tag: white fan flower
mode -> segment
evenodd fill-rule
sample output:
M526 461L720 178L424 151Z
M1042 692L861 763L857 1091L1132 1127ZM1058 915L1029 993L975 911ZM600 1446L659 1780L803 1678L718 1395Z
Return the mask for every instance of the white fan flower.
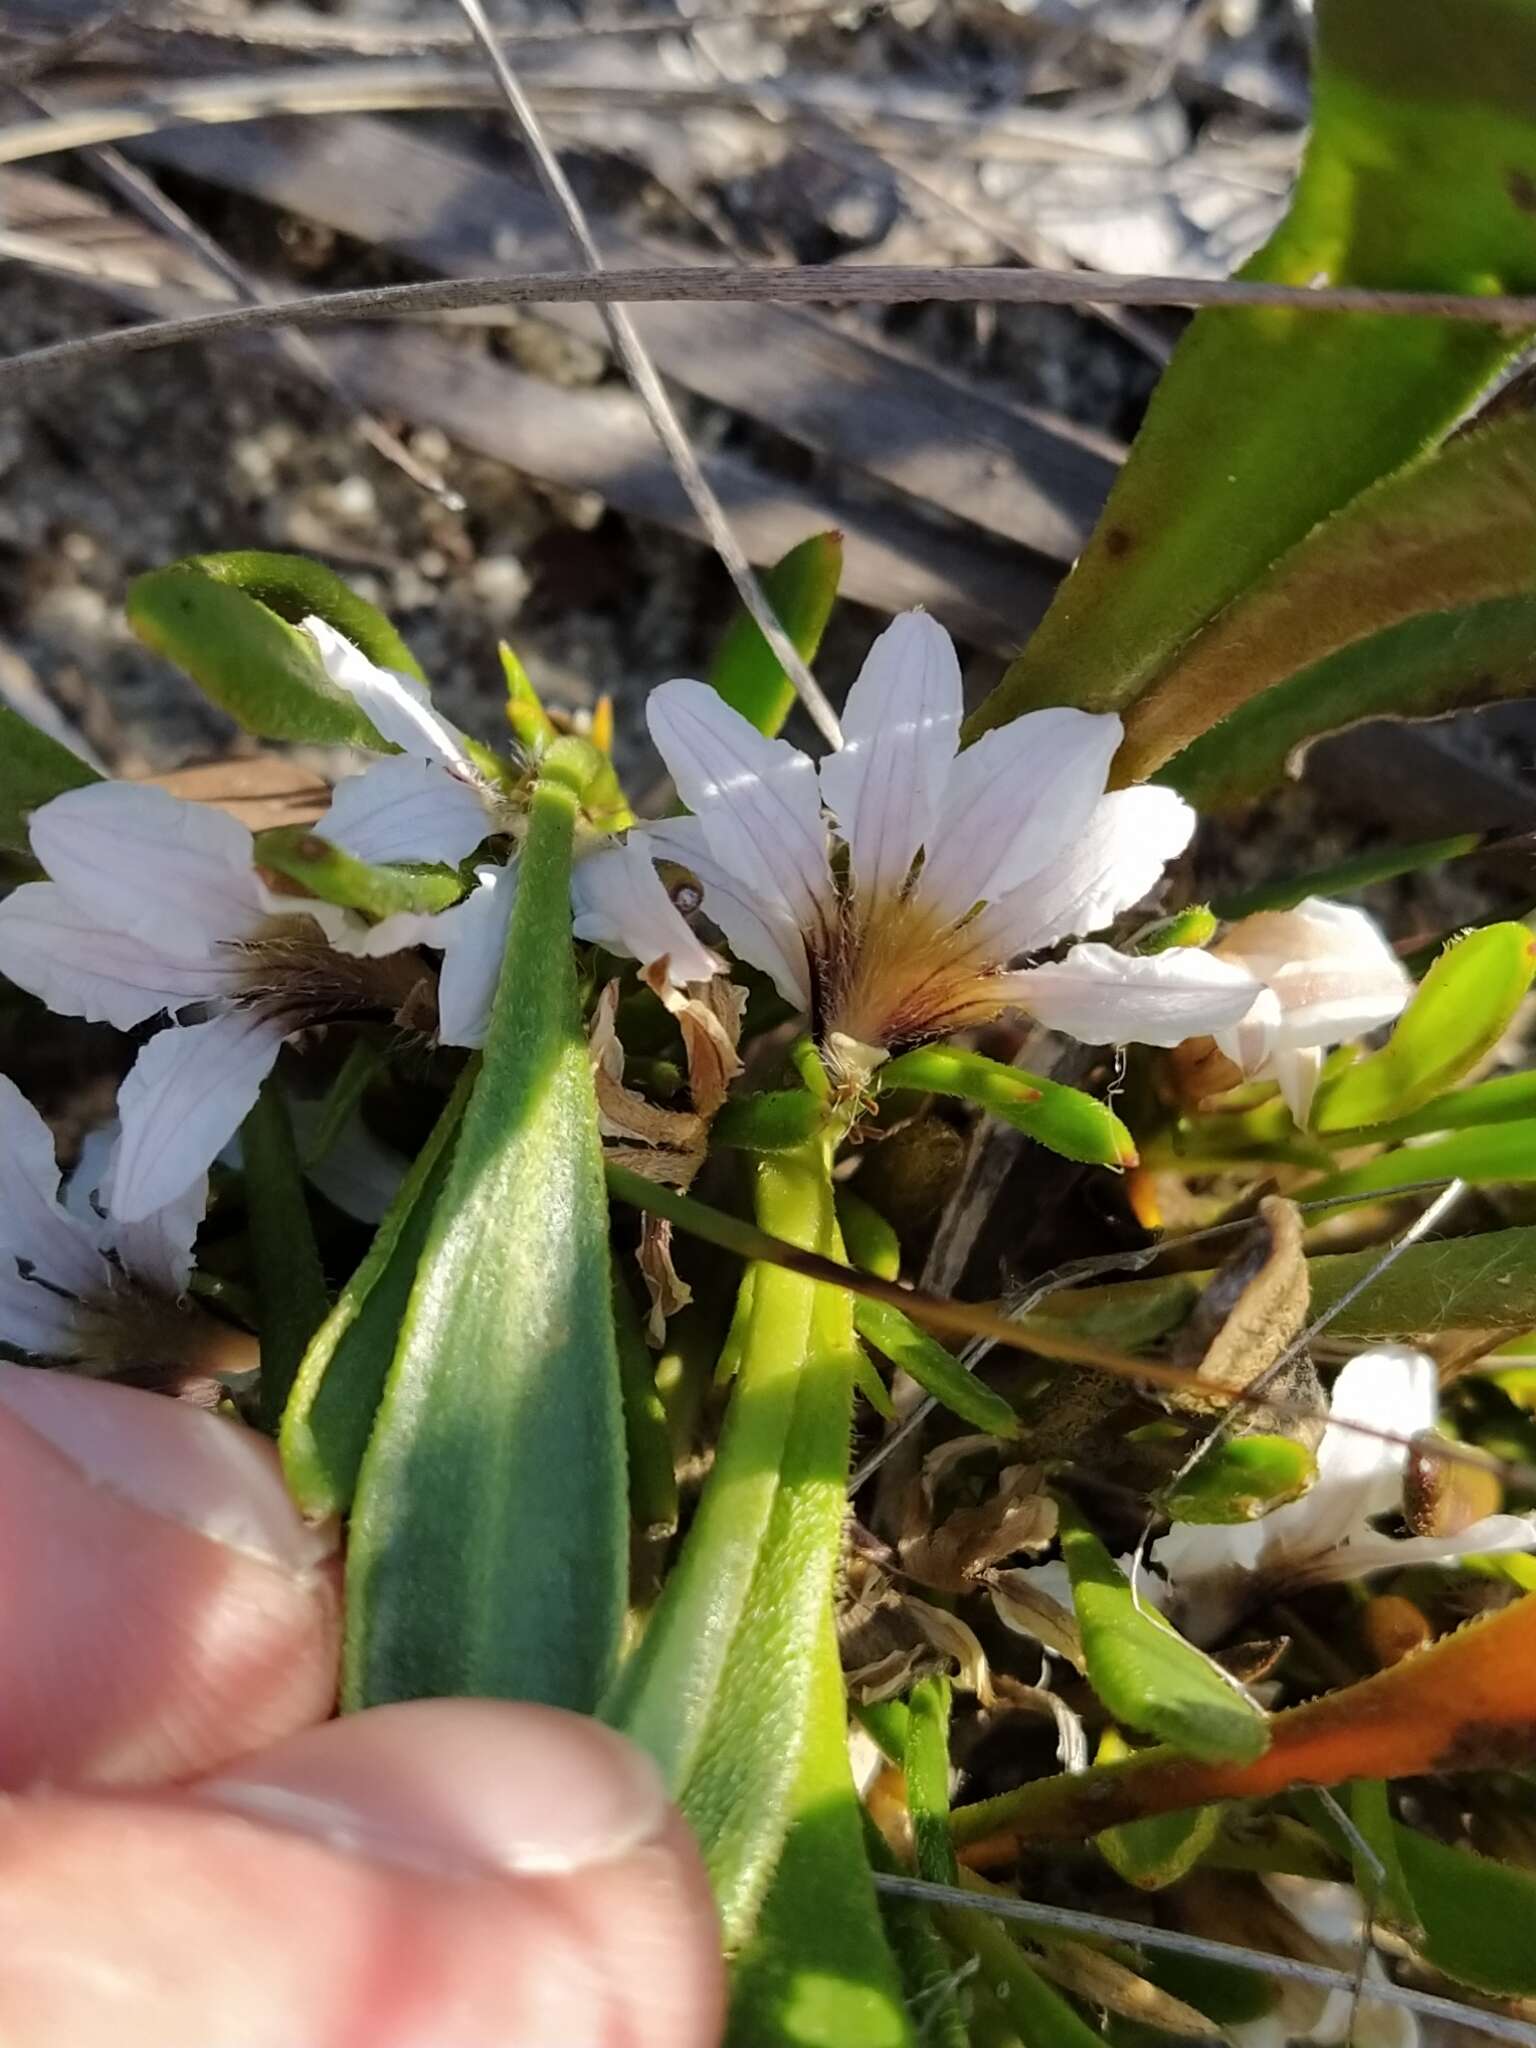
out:
M1364 1578L1377 1571L1409 1565L1453 1563L1464 1556L1536 1549L1536 1517L1505 1514L1490 1515L1449 1536L1392 1536L1376 1530L1372 1519L1401 1508L1410 1448L1405 1441L1389 1441L1368 1431L1388 1432L1395 1439L1413 1439L1432 1429L1438 1413L1438 1379L1434 1361L1423 1352L1385 1345L1357 1356L1341 1370L1332 1389L1329 1423L1318 1446L1316 1479L1305 1495L1253 1521L1237 1524L1177 1524L1150 1549L1150 1562L1167 1577L1163 1603L1172 1620L1197 1644L1213 1643L1258 1602L1317 1585Z
M60 1175L51 1134L43 1119L9 1079L0 1076L0 1344L14 1352L101 1372L128 1372L151 1382L173 1379L207 1357L210 1343L225 1349L223 1334L211 1320L180 1304L192 1271L192 1247L206 1207L207 1176L199 1175L167 1206L130 1221L120 1215L113 1196L121 1149L113 1147L99 1195L78 1205L60 1200Z
M902 614L876 641L846 701L844 747L818 764L787 742L765 737L702 682L676 679L654 690L647 709L652 736L692 815L658 822L630 836L697 879L703 907L739 957L769 975L785 999L812 1018L824 1045L860 1057L946 1035L1015 1007L1088 1042L1135 1041L1164 1046L1234 1025L1251 1009L1257 986L1247 969L1194 949L1133 958L1102 944L1075 945L1060 962L1009 972L1013 960L1101 927L1146 894L1193 834L1195 815L1173 791L1149 787L1106 793L1105 783L1122 731L1119 719L1060 708L1029 713L958 751L962 704L959 665L949 636L923 612Z
M315 641L331 680L352 695L383 737L405 750L338 784L327 817L316 829L352 856L372 864L406 861L461 863L489 836L515 825L502 796L482 776L461 733L436 711L422 685L409 676L380 668L323 621L309 617L303 624ZM579 856L573 874L574 935L664 966L674 985L707 979L721 966L717 957L697 939L667 894L641 841L633 835L627 840L607 840ZM515 899L517 864L515 853L503 862L478 865L473 890L461 903L419 924L415 942L443 950L437 1037L445 1044L472 1047L484 1043Z
M1418 2048L1419 2026L1412 2009L1372 1997L1372 1988L1390 1982L1380 1955L1370 1940L1361 1893L1350 1885L1285 1873L1265 1874L1260 1879L1271 1901L1285 1917L1274 1925L1277 1946L1305 1960L1324 1962L1358 1980L1358 1997L1354 1988L1329 1990L1290 1978L1276 1980L1272 2008L1259 2019L1233 2024L1228 2030L1234 2048L1287 2048L1288 2043L1312 2043L1317 2048Z
M1242 1020L1214 1033L1218 1049L1250 1079L1274 1079L1298 1127L1306 1124L1327 1050L1397 1018L1413 993L1413 982L1374 921L1360 909L1313 897L1284 912L1259 912L1236 923L1211 950L1216 957L1246 969L1263 987Z
M37 808L29 825L32 847L50 879L17 888L0 906L0 972L58 1012L130 1031L166 1013L172 1021L142 1048L118 1100L123 1132L114 1177L113 1211L123 1222L141 1222L177 1199L210 1165L248 1112L287 1035L309 1025L365 1010L393 1014L416 990L418 970L387 957L420 942L426 919L406 913L373 926L336 906L274 892L255 870L253 834L232 816L150 787L104 782L69 792Z

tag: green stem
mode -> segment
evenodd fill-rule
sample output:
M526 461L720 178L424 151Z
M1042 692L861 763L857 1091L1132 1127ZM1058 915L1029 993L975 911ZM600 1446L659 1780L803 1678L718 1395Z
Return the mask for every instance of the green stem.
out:
M329 1302L302 1183L302 1173L287 1106L277 1079L269 1076L241 1129L247 1206L260 1317L261 1380L259 1412L263 1428L275 1435L308 1342L328 1312Z
M634 1299L621 1272L615 1267L612 1277L614 1320L625 1428L631 1514L637 1530L645 1536L665 1535L677 1529L678 1493L668 1416L656 1383L656 1367Z

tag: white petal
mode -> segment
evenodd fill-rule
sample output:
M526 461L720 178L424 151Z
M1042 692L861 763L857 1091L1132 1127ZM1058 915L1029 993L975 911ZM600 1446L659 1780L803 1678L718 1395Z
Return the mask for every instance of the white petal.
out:
M1249 1011L1236 1025L1214 1034L1219 1050L1239 1067L1247 1078L1252 1079L1266 1072L1273 1055L1280 1019L1279 1001L1271 988L1265 986L1260 988ZM1226 957L1217 950L1216 957Z
M901 887L918 852L933 833L956 747L963 704L959 664L949 635L925 613L911 612L899 616L877 639L848 696L843 713L844 747L822 759L819 773L822 796L850 850L850 864L857 892L866 900Z
M1259 913L1236 924L1217 949L1222 957L1239 961L1273 988L1281 1007L1275 1042L1282 1047L1330 1046L1384 1025L1402 1012L1414 986L1374 921L1361 910L1312 897L1288 912Z
M95 1247L95 1229L66 1213L59 1200L60 1176L52 1135L40 1115L8 1078L0 1075L0 1255L22 1259L35 1268L40 1279L87 1299L105 1286L110 1275Z
M604 847L577 861L571 878L575 937L649 964L667 959L669 980L675 985L709 979L723 964L694 934L674 904L656 872L650 839L637 829L623 842Z
M1030 713L988 732L958 755L950 771L938 820L928 843L919 893L938 911L958 919L978 904L1005 896L1069 849L1085 828L1103 793L1109 766L1123 733L1119 718L1060 708Z
M976 920L976 936L999 962L1053 945L1061 938L1099 930L1154 889L1167 865L1187 847L1197 822L1195 812L1171 790L1148 786L1110 793L1096 803L1077 840L1020 887L989 905Z
M1000 977L1000 988L1046 1026L1093 1044L1130 1042L1168 1047L1194 1035L1211 1032L1235 1022L1251 1006L1255 988L1248 973L1199 949L1177 948L1149 956L1128 956L1100 943L1074 946L1062 961Z
M443 947L443 957L438 994L438 1039L444 1044L479 1048L484 1043L502 965L516 893L516 864L484 866L476 870L478 886L465 900L434 919L436 933L427 943Z
M1318 1479L1311 1497L1337 1489L1348 1490L1356 1503L1345 1524L1361 1525L1371 1516L1398 1507L1408 1454L1406 1446L1366 1432L1373 1429L1405 1440L1432 1428L1438 1411L1438 1377L1433 1359L1421 1352L1404 1346L1384 1345L1355 1356L1339 1372L1330 1399L1330 1422L1317 1449ZM1360 1429L1341 1427L1340 1423L1366 1425Z
M371 866L399 862L441 862L454 867L469 856L494 827L479 789L434 762L399 756L385 759L336 785L328 811L314 826L316 833Z
M21 1276L9 1260L0 1260L0 1346L47 1359L69 1359L78 1355L80 1347L79 1312L75 1301Z
M1306 1129L1326 1055L1321 1045L1306 1047L1278 1047L1269 1059L1268 1066L1298 1129Z
M200 1172L175 1198L139 1221L122 1222L110 1218L110 1239L127 1275L173 1300L185 1294L194 1265L193 1248L208 1205L208 1174Z
M708 848L724 873L764 910L789 917L802 932L815 933L831 910L832 892L827 843L814 763L785 741L766 738L701 682L675 679L652 691L646 710L650 731L685 803L700 821Z
M41 807L31 819L30 838L35 853L53 881L99 925L171 959L192 962L206 959L219 941L247 937L262 917L251 832L220 808L192 803L150 786L102 783L66 793Z
M285 1034L281 1024L245 1011L231 1011L199 1025L162 1030L141 1050L119 1093L122 1139L107 1196L110 1213L123 1223L139 1222L177 1199L204 1173L254 1105L261 1083L273 1065Z
M714 859L699 818L665 819L645 828L654 857L672 861L688 870L700 884L704 912L720 928L736 957L769 975L782 996L798 1010L809 1011L812 995L806 947L799 925L778 900L755 899L750 889Z
M459 767L472 776L475 772L461 732L435 709L425 686L414 677L380 667L324 621L313 615L302 620L303 628L315 642L329 679L353 698L383 739L417 758Z
M194 963L172 959L103 926L52 883L34 883L17 888L0 905L0 972L58 1013L129 1030L167 1009L216 996L234 983L242 968L235 954Z

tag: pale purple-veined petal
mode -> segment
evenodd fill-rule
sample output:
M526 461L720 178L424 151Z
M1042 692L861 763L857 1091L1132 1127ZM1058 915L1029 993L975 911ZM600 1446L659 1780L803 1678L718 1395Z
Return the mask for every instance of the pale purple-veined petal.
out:
M842 716L844 747L822 759L819 772L822 797L848 847L856 892L865 903L901 887L918 852L934 831L957 743L963 704L959 664L949 635L925 613L911 612L899 616L876 640L848 696Z
M106 928L53 883L32 883L16 889L0 905L0 973L59 1013L130 1030L167 1009L214 998L234 987L243 967L233 950L197 962L169 958L118 932Z
M281 1023L245 1010L234 1010L199 1025L162 1030L141 1051L118 1094L122 1136L106 1197L111 1214L125 1224L139 1222L177 1200L206 1171L254 1105L260 1086L276 1059L285 1033Z
M1119 718L1058 708L1030 713L988 732L958 755L950 770L937 823L929 839L918 894L938 914L958 919L980 902L991 902L1015 889L1071 847L1084 830L1104 791L1105 779L1123 732Z
M1330 1399L1330 1422L1317 1449L1318 1479L1310 1494L1295 1506L1335 1497L1340 1504L1332 1525L1340 1535L1399 1505L1408 1455L1406 1443L1387 1440L1412 1438L1432 1428L1438 1411L1438 1374L1429 1355L1406 1346L1382 1345L1356 1355L1338 1372Z
M766 738L703 683L682 679L665 683L652 692L647 705L648 729L684 801L700 822L706 844L721 871L770 915L777 909L804 932L814 933L831 909L833 893L816 768L808 757L782 740Z
M572 879L573 932L576 938L634 958L647 966L666 959L668 980L677 985L709 979L723 964L697 937L676 907L656 872L651 843L646 833L636 829L625 842L604 847L576 861Z
M1267 1063L1268 1072L1275 1081L1297 1127L1304 1128L1308 1121L1324 1065L1325 1055L1323 1046L1277 1048Z
M435 934L426 943L443 948L438 994L438 1036L440 1043L474 1048L484 1044L500 975L516 893L516 864L483 866L476 870L478 886L459 904L434 918Z
M1098 931L1153 890L1166 868L1187 846L1197 823L1194 811L1171 790L1146 785L1101 797L1077 838L1023 885L989 904L970 929L987 958L1001 962L1054 945L1062 938Z
M185 1294L194 1265L193 1247L206 1212L208 1196L208 1175L201 1172L173 1199L141 1219L128 1222L109 1217L109 1240L129 1278L173 1300Z
M64 794L39 808L30 820L32 848L53 882L99 925L166 958L191 963L207 960L221 941L249 937L262 918L260 885L254 867L251 831L222 809L190 802L148 785L100 783Z
M645 828L653 856L677 863L693 875L701 888L703 912L721 929L735 957L769 975L785 1000L802 1012L810 1010L812 995L806 946L799 925L777 900L754 899L749 887L715 861L699 818L665 819Z
M95 1246L93 1229L66 1212L60 1200L60 1175L52 1135L40 1115L9 1078L0 1075L0 1258L24 1261L42 1280L73 1295L89 1297L106 1285L109 1273Z
M315 825L315 832L362 862L375 865L403 862L442 863L458 867L495 827L479 789L437 763L405 756L386 758L336 785L328 811Z
M1298 1583L1317 1584L1359 1580L1377 1572L1409 1565L1451 1565L1467 1557L1525 1552L1536 1548L1536 1523L1526 1516L1503 1514L1488 1517L1454 1535L1398 1538L1367 1527L1334 1550L1319 1557L1311 1567L1298 1574Z
M329 679L354 700L382 738L416 758L454 765L472 777L475 771L461 732L433 706L427 687L414 677L378 666L351 642L320 618L311 615L302 621L303 628L314 640Z
M1256 987L1247 972L1198 949L1176 948L1149 956L1124 955L1100 943L1074 946L1061 961L998 977L999 1000L1019 1004L1046 1026L1092 1044L1136 1043L1170 1047L1193 1035L1209 1033L1235 1022L1252 1003Z

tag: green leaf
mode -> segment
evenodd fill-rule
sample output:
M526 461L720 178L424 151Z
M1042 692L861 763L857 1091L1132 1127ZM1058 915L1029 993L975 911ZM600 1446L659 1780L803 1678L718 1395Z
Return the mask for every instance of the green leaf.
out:
M611 1307L608 1225L596 1104L578 1000L568 898L583 748L552 747L534 791L516 901L483 1060L431 1226L359 1480L352 1522L343 1695L348 1708L413 1697L463 1693L527 1699L591 1711L613 1673L627 1588L628 1534L622 1409Z
M317 649L309 636L245 593L190 566L177 566L143 575L130 586L125 607L129 625L145 644L186 672L212 701L249 731L274 740L323 745L351 745L382 751L386 744L352 698L329 680Z
M1536 942L1525 925L1511 922L1486 926L1450 946L1438 957L1383 1048L1354 1064L1320 1090L1312 1121L1319 1133L1367 1127L1412 1111L1447 1089L1498 1043L1530 986L1536 967Z
M1094 1836L1095 1845L1122 1880L1149 1892L1163 1889L1179 1881L1197 1865L1220 1831L1222 1808L1210 1805L1124 1824Z
M709 1131L712 1143L731 1148L760 1152L794 1151L808 1142L826 1121L826 1106L804 1087L742 1095L724 1102Z
M876 1071L875 1084L883 1092L904 1088L961 1097L974 1103L1058 1153L1085 1163L1121 1166L1135 1165L1137 1154L1130 1133L1104 1104L1080 1091L971 1052L932 1045L903 1054Z
M894 1958L887 1942L872 1885L859 1804L849 1773L842 1677L828 1609L815 1653L815 1680L807 1708L809 1720L791 1804L791 1825L754 1935L734 1970L727 2048L917 2048Z
M789 1804L805 1733L817 1645L831 1598L844 1518L855 1342L848 1295L772 1264L751 1268L751 1300L731 1403L710 1476L683 1548L642 1639L602 1711L655 1757L701 1844L730 1948L749 1934L789 1823ZM801 1153L765 1156L756 1170L758 1216L764 1228L833 1257L839 1252L825 1139Z
M97 771L56 740L7 707L0 705L0 851L30 857L28 829L31 813L41 805L64 792L102 780Z
M1363 647L1411 619L1462 613L1478 605L1536 594L1536 420L1520 415L1468 432L1433 455L1375 484L1301 540L1187 646L1125 714L1125 738L1115 766L1119 781L1142 780L1241 707L1349 647ZM1415 701L1401 701L1394 690L1382 708L1424 714L1448 710L1481 690L1480 675L1455 654L1447 661L1442 693L1426 692L1421 674ZM1362 716L1356 701L1333 706L1338 723ZM1313 698L1313 709L1331 704L1325 694Z
M1389 1152L1356 1167L1329 1176L1307 1188L1308 1199L1356 1198L1435 1180L1462 1179L1476 1186L1536 1180L1536 1120L1479 1127L1427 1140L1405 1149Z
M1264 691L1178 754L1156 778L1175 788L1202 813L1238 807L1261 796L1286 777L1302 746L1315 735L1381 716L1427 717L1459 707L1529 696L1536 683L1536 599L1504 599L1414 618L1345 648ZM1453 843L1447 859L1471 848ZM1484 835L1470 835L1474 847Z
M1007 1440L1020 1436L1021 1427L1017 1414L1003 1397L979 1381L942 1345L892 1305L861 1297L854 1304L854 1322L859 1335L916 1381L926 1393L976 1429Z
M1047 703L1122 711L1169 668L1183 647L1318 523L1446 433L1519 346L1521 336L1442 321L1330 316L1299 310L1217 308L1198 315L1179 346L1094 535L1032 640L973 722L980 730ZM1536 243L1526 196L1536 183L1536 130L1521 88L1536 69L1536 8L1520 0L1351 0L1319 0L1311 134L1287 218L1241 274L1278 283L1437 287L1467 293L1536 287Z
M792 549L761 576L762 589L792 644L808 663L815 657L836 596L842 565L842 535L834 531L812 536ZM766 734L778 733L795 701L795 691L755 622L743 611L734 618L707 677L724 700Z
M1161 1495L1157 1504L1175 1521L1205 1524L1233 1524L1249 1521L1304 1493L1315 1476L1316 1464L1307 1447L1284 1436L1256 1433L1221 1440L1174 1489Z
M1388 846L1317 869L1252 886L1221 898L1214 907L1217 918L1233 921L1263 911L1287 911L1311 896L1336 898L1381 881L1460 858L1485 845L1488 835L1480 832L1421 842ZM1181 765L1190 759L1193 749L1180 756Z
M1069 2001L1033 1968L1004 1924L981 1909L972 1911L946 1907L935 1914L939 1925L949 1940L975 1957L983 1979L999 1998L1020 2039L1031 2048L1103 2048L1102 2038Z
M666 1411L657 1386L656 1364L629 1286L619 1270L613 1274L613 1309L624 1417L631 1514L638 1532L647 1537L666 1535L677 1529L679 1501L674 1458Z
M288 1487L304 1515L317 1519L345 1511L350 1505L434 1213L447 1177L452 1145L478 1071L478 1060L471 1061L396 1193L366 1253L307 1347L282 1418L279 1446Z
M971 2031L961 1997L962 1972L956 1968L956 1958L937 1932L930 1910L920 1902L883 1892L878 1896L882 1921L900 1972L908 2011L917 2026L921 2048L982 2048L981 2037ZM906 1874L865 1809L862 1817L866 1852L871 1868L878 1874ZM861 1722L868 1710L859 1709Z
M909 1716L903 1762L908 1811L911 1818L914 1858L918 1875L931 1883L958 1885L959 1869L950 1830L949 1749L951 1690L948 1678L936 1675L918 1680L908 1699Z
M848 1187L839 1185L836 1194L836 1210L838 1222L850 1263L860 1270L893 1282L899 1280L901 1263L900 1241L892 1225L872 1204Z
M1127 1578L1071 1504L1062 1502L1061 1544L1071 1579L1089 1683L1114 1719L1205 1762L1249 1762L1266 1752L1270 1740L1267 1718L1205 1655L1178 1635L1160 1616L1135 1604Z
M355 910L376 921L403 911L428 914L446 909L465 894L463 882L452 869L434 866L372 866L360 861L306 826L275 827L256 835L256 858L258 863L300 884L311 896L328 903Z
M310 615L321 618L360 650L376 665L424 681L425 677L413 653L388 618L324 565L304 557L256 549L190 556L173 568L190 568L243 593L294 626Z
M1501 1997L1525 1997L1536 1993L1536 1946L1531 1939L1536 1923L1536 1876L1467 1850L1453 1848L1399 1824L1392 1830L1402 1877L1423 1932L1416 1946L1430 1964L1452 1978L1483 1993Z
M1536 1071L1501 1075L1433 1099L1418 1110L1370 1127L1370 1142L1389 1142L1406 1137L1536 1119ZM1354 1132L1330 1136L1330 1143L1345 1144L1361 1142Z
M260 1318L260 1403L263 1426L275 1435L309 1340L328 1313L329 1301L304 1192L302 1172L285 1099L275 1076L268 1077L240 1130L247 1213Z

